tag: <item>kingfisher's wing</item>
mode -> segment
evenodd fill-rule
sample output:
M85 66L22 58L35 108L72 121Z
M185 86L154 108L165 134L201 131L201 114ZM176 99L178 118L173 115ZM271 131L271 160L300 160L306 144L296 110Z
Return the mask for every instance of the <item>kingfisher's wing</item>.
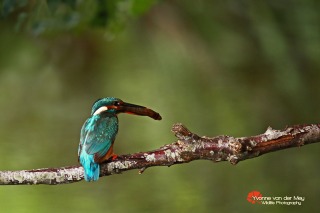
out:
M117 134L118 130L118 120L116 116L105 117L97 116L93 116L88 119L84 124L81 130L79 150L78 149L78 154L80 157L80 152L84 150L87 154L94 155L96 159L103 157L107 152L113 143Z

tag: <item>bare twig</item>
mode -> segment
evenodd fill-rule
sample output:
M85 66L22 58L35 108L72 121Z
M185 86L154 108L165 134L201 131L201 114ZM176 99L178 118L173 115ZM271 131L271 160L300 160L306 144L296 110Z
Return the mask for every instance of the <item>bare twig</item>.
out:
M237 164L240 161L259 156L271 152L293 147L297 147L308 144L314 143L320 141L320 124L304 125L299 125L288 127L283 130L275 130L270 127L262 134L255 136L236 138L224 135L211 138L207 137L201 137L191 132L181 124L175 124L172 129L178 139L176 142L163 146L156 150L132 154L122 155L115 160L101 164L101 176L106 176L114 174L118 174L127 170L138 169L140 174L144 172L148 167L159 166L170 166L176 164L187 163L194 160L210 160L215 162L228 161L233 164ZM36 169L32 170L10 171L0 171L0 185L47 184L53 185L77 182L83 180L83 168L80 166L68 166L70 167Z

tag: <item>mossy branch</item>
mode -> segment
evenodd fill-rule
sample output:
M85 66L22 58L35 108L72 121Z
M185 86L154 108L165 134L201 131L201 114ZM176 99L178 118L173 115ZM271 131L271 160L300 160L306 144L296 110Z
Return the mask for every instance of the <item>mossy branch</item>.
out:
M118 156L116 160L106 162L101 165L100 176L105 176L122 173L122 172L134 169L139 169L140 175L147 167L160 166L168 166L185 163L196 160L210 160L214 162L228 161L232 164L236 164L240 161L260 156L267 153L293 147L298 147L320 141L320 124L302 125L297 125L285 128L284 130L275 130L270 127L262 134L255 136L237 138L223 135L215 137L201 137L191 132L181 124L176 124L171 128L177 138L176 142L163 146L156 150ZM30 170L12 171L0 171L0 185L23 185L46 184L53 185L70 183L74 183L83 180L83 168L79 165L75 166L71 166L58 168L47 168Z

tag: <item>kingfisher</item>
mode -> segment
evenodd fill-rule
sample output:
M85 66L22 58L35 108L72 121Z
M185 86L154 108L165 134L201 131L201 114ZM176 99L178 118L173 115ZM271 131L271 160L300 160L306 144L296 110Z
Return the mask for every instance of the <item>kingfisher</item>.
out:
M160 114L150 109L145 107L124 102L120 99L112 97L107 97L95 101L92 107L91 115L85 122L82 127L80 135L80 141L78 149L78 160L84 169L84 177L86 181L97 181L99 178L100 168L99 164L110 159L115 160L118 156L113 153L113 147L116 136L118 132L118 119L117 115L120 113L126 113L130 114L150 117L156 120L162 120Z

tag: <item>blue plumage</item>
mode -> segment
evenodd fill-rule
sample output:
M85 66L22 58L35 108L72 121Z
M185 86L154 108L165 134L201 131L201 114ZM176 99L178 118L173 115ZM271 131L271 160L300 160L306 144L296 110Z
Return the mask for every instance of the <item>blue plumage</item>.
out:
M107 98L103 99L96 101L92 108L91 117L87 119L83 126L81 130L80 141L78 152L79 160L83 167L85 171L85 181L95 181L99 179L99 173L100 167L98 163L99 159L103 158L113 144L118 130L118 119L115 110L110 110L106 109L97 114L95 112L105 106L111 105L113 102L119 100L115 98Z
M119 99L111 97L107 97L96 101L93 105L91 112L91 117L89 117L83 125L81 130L79 147L78 150L78 159L84 169L84 177L86 181L97 181L99 178L100 168L99 163L109 159L110 157L114 156L113 151L113 146L118 130L118 121L117 114L123 112L138 115L148 116L157 120L161 120L161 116L157 113L145 107L126 103Z
M84 172L84 177L86 181L97 181L99 178L100 169L100 165L94 162L94 156L92 155L90 155L85 152L81 152L79 159L81 164L82 166L83 164Z

